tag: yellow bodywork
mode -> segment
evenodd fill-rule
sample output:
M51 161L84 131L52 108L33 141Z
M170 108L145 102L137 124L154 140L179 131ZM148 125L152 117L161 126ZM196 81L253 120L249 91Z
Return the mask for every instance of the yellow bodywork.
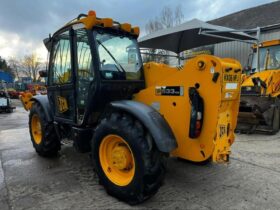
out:
M266 68L271 61L271 60L270 56L266 56L265 61L265 68L263 71L259 72L255 72L254 74L245 76L244 77L242 81L242 87L253 87L254 85L252 79L255 78L260 78L266 84L267 88L265 90L262 86L261 89L261 95L274 97L278 97L280 94L280 69L267 70ZM280 45L280 40L272 40L268 41L265 41L260 44L260 48L263 48L273 46ZM256 49L258 47L255 45L253 45L252 49Z
M31 109L32 105L33 102L31 100L33 96L34 95L30 92L26 92L22 94L21 93L20 99L25 110L28 111Z
M259 78L266 83L267 87L266 89L262 88L261 89L261 94L273 97L276 97L280 95L280 69L276 69L278 70L267 70L259 72L254 73L252 76L248 76L244 81L242 84L242 87L253 87L254 85L252 79L253 78Z
M260 44L260 47L267 47L276 45L280 45L280 40L268 40L270 41L265 41ZM254 43L253 48L257 48L257 45L255 44Z
M22 103L23 106L26 111L29 111L31 109L32 105L33 102L31 100L33 96L37 94L41 94L43 95L47 94L47 90L45 86L36 84L34 85L32 90L28 90L22 93L19 98Z
M223 59L208 55L201 55L187 61L182 68L173 68L163 64L151 63L145 64L144 69L146 88L135 95L134 100L144 103L155 108L164 116L174 133L178 144L178 148L172 152L172 155L188 160L199 162L209 159L212 155L213 162L222 162L227 161L230 153L230 147L234 140L234 130L236 126L240 94L241 66L239 62L231 59ZM198 91L204 101L204 119L201 134L198 138L194 139L189 138L190 111L191 107L188 92L189 87L194 87L197 83L199 86ZM183 89L183 93L179 96L167 96L157 94L157 88L165 86L179 86ZM213 81L214 74L219 74L216 82ZM200 62L206 64L201 67Z

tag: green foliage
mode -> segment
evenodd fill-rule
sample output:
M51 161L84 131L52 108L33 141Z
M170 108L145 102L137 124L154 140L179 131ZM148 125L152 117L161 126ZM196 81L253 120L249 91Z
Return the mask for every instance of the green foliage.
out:
M6 60L0 56L0 70L4 70L2 71L9 73L14 77L15 76L13 71L12 70L12 69L8 64Z
M148 34L154 33L154 32L165 29L173 27L179 25L183 22L184 18L184 16L181 5L180 4L175 7L175 8L168 6L163 7L159 15L149 20L148 21L145 26L146 32ZM170 56L169 58L170 53L166 50L158 49L146 49L141 51L142 55L142 58L144 63L152 61L159 63L169 64L170 62Z
M5 59L3 59L0 55L0 69L5 71L6 70L10 69L9 68L9 67Z

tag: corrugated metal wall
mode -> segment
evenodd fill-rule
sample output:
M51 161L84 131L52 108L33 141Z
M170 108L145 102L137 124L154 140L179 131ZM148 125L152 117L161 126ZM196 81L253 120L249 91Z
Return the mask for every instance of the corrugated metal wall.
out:
M234 58L240 61L243 67L247 65L248 55L250 54L251 50L251 45L246 43L239 42L233 41L235 42L230 42L222 43L214 45L214 53L216 56L223 57L227 57ZM280 29L277 30L261 32L260 39L262 41L264 41L276 39L280 39Z
M241 62L242 66L246 65L248 56L250 52L251 46L250 44L238 42L234 41L235 42L228 42L224 43L216 44L214 48L214 53L216 56L226 58L224 57L232 58L236 59Z

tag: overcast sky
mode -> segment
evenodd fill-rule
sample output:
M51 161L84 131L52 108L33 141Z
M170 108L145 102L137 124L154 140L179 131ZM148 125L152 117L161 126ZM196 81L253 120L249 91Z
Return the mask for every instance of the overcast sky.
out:
M21 57L32 52L37 52L45 61L47 53L42 43L43 39L70 20L76 17L81 13L87 13L88 10L92 9L96 11L98 17L110 17L120 22L130 22L131 24L140 26L142 35L145 33L145 25L149 19L153 18L158 15L164 6L176 7L180 3L186 21L195 18L197 18L205 21L217 18L241 10L267 3L272 2L272 0L94 0L4 0L0 0L0 56L8 59L10 57Z

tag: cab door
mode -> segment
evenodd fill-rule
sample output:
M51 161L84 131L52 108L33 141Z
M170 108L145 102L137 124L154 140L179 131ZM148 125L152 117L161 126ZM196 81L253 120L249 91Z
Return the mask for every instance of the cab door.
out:
M75 78L73 69L73 33L72 29L68 29L53 37L52 43L52 47L50 55L49 77L48 88L48 95L51 107L54 109L54 115L55 121L62 122L71 123L75 123L76 115L75 111L76 107L75 100L76 97L75 92Z
M75 69L77 69L76 74L76 86L77 98L76 102L77 118L77 124L81 125L84 121L85 115L89 108L94 106L94 101L93 101L96 88L95 89L96 84L95 79L95 68L94 68L96 60L92 58L92 56L88 33L85 29L82 28L74 30L74 50L75 60L74 58L75 64Z

